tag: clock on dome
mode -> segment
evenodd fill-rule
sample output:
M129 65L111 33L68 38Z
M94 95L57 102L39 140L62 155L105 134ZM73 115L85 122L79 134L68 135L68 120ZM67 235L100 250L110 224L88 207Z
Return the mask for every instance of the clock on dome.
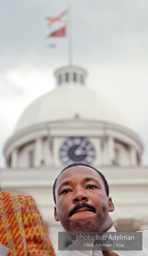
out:
M95 157L95 149L93 145L87 138L83 137L69 137L69 138L65 140L63 144L61 146L59 151L59 155L60 159L63 164L68 165L74 163L81 163L90 164L94 161Z

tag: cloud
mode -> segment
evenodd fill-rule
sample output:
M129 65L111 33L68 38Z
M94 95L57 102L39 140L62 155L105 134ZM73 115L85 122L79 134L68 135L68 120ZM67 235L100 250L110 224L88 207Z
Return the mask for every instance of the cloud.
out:
M148 145L148 138L147 134L148 122L146 116L148 108L147 98L148 92L147 86L148 82L147 68L148 66L148 35L147 31L148 17L147 13L148 7L148 0L132 0L128 1L122 0L114 0L110 1L106 0L76 0L71 2L71 26L68 27L68 31L71 35L72 42L73 64L85 67L90 75L88 78L88 85L99 93L103 93L110 97L129 117L135 130L141 135L145 144L145 156L144 161L148 163L147 157ZM53 73L56 68L68 64L68 38L56 40L47 40L46 36L50 31L44 17L57 15L62 11L67 9L68 0L59 1L59 0L49 1L45 0L27 1L9 1L1 0L1 6L0 11L1 21L0 32L1 38L0 57L0 118L3 128L1 128L0 145L3 145L4 138L11 134L16 123L24 108L37 97L53 89L55 85L55 81L53 77ZM56 48L50 48L46 46L51 43L56 43Z
M36 69L29 67L21 67L19 68L15 67L12 69L8 69L3 75L0 82L1 87L0 90L1 91L0 96L0 118L1 124L0 143L1 147L0 154L0 167L4 166L3 148L5 143L9 136L13 134L14 130L19 118L26 107L34 100L38 97L45 93L51 91L55 86L55 82L52 73L54 72L49 69Z

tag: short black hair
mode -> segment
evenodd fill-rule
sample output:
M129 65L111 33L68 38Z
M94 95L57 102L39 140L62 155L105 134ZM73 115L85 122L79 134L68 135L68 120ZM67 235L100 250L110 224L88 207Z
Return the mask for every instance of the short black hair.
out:
M56 204L55 190L56 184L58 179L61 174L62 173L66 170L71 167L78 166L85 166L90 168L96 171L101 177L103 181L105 188L105 190L108 197L109 195L109 186L107 181L104 175L99 171L95 168L87 164L81 163L76 163L69 165L64 168L60 173L56 179L55 179L53 187L53 195L54 201Z

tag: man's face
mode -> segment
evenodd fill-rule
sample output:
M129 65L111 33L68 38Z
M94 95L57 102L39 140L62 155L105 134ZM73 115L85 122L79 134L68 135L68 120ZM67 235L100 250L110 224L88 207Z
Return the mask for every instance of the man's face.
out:
M100 175L96 171L89 167L85 166L73 166L64 171L58 178L55 190L56 202L55 213L55 217L56 221L60 221L62 225L66 231L85 232L95 232L99 231L101 232L106 230L112 225L112 221L109 215L109 211L113 211L114 207L110 197L106 195L105 187L102 179Z

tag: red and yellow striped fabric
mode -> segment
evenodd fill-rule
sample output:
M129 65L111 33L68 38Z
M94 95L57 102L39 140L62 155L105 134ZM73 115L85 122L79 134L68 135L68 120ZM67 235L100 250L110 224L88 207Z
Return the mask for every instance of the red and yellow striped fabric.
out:
M47 232L40 214L36 206L34 199L30 196L13 193L1 191L0 194L0 243L4 245L9 248L8 256L37 256L35 255L42 256L55 256L54 250L52 245L49 239Z

